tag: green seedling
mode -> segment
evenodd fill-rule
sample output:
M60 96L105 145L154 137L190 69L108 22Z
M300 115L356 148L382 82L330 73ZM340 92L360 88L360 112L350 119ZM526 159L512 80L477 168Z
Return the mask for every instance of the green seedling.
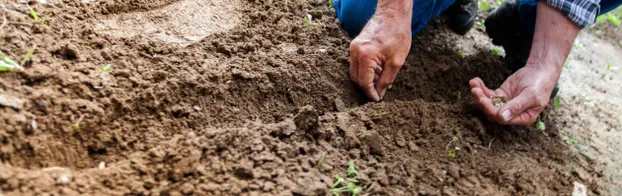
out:
M458 55L462 58L464 58L464 55L463 50L460 49L458 52Z
M556 112L559 111L559 110L561 106L560 102L560 98L558 95L555 99L555 110Z
M342 183L346 181L341 177L338 175L336 177L335 175L336 181L331 187L331 189L336 187Z
M479 1L478 8L479 6L479 10L486 11L488 11L490 8L489 4L485 1Z
M20 65L22 66L31 59L34 53L37 48L36 44L35 46L34 44L33 47L29 49L26 55L22 61L21 61Z
M318 168L322 166L324 162L325 154L326 153L322 153L321 157L318 161L317 166Z
M571 139L567 136L565 136L561 139L568 144L576 144L579 142L575 139Z
M502 57L502 51L499 49L492 49L491 51L492 55L499 57Z
M30 12L33 19L38 22L40 21L39 17L36 11L31 7L29 7Z
M482 27L485 25L484 21L479 21L475 24L477 24L477 26Z
M589 107L594 107L597 103L598 105L598 101L597 101L592 98L588 96L584 96L585 100L586 100L585 104Z
M544 123L541 119L540 116L538 116L535 126L537 130L542 131L544 131L546 128Z
M577 40L577 41L574 42L574 47L578 49L583 47L583 44Z
M598 30L594 33L597 35L601 35L602 34L602 30Z
M450 158L455 158L459 150L459 148L456 148L452 150L449 150L449 146L450 147L452 143L457 142L458 138L455 136L453 136L451 141L447 144L446 149L446 154L447 152L446 156Z
M605 21L605 17L601 15L602 16L598 16L596 21L598 22L596 23L603 23Z
M357 185L351 182L344 187L330 189L330 193L335 196L339 196L341 192L342 193L351 193L352 196L355 196L361 193L361 188L355 186Z
M457 96L458 101L461 97L461 91L458 91L456 92Z
M303 20L303 24L305 27L310 26L314 25L313 24L308 18L304 18Z
M14 71L15 69L22 70L24 69L18 64L10 58L7 56L0 50L0 72Z
M332 185L329 191L333 196L340 196L341 193L350 193L350 195L354 196L360 194L362 190L359 186L358 188L355 183L357 183L356 179L358 176L358 172L357 172L354 164L351 160L348 165L347 174L347 179L343 179L343 178L337 175L335 178L336 178L336 182ZM347 183L347 185L345 186L340 187L343 183Z
M569 62L566 62L564 65L565 68L569 68Z
M353 162L354 161L350 161L348 165L349 165L347 171L347 177L350 179L356 179L358 177L358 173Z
M99 69L101 72L105 72L108 73L112 71L113 70L112 65L108 64L104 65L103 65L99 67Z
M619 27L621 23L620 19L618 17L611 13L608 13L607 16L607 20L617 27Z

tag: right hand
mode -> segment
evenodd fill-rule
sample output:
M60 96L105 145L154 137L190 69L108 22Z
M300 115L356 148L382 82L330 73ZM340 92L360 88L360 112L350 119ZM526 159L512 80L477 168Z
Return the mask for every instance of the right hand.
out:
M411 29L411 13L387 12L382 12L381 7L367 24L359 35L350 43L350 79L360 87L371 100L376 101L381 101L386 91L393 82L399 70L402 66L409 52L412 40Z

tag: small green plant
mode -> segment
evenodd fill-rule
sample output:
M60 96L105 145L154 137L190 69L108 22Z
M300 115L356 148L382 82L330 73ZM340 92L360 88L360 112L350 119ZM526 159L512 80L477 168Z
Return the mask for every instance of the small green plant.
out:
M322 166L324 162L325 158L325 153L322 153L321 157L318 161L317 166L318 168Z
M479 2L478 6L479 10L486 11L488 11L490 8L489 4L485 1L479 1Z
M569 62L565 62L564 66L565 68L569 68Z
M458 51L458 56L462 58L464 58L464 54L462 49L461 49L459 50Z
M586 100L585 104L589 107L594 107L597 103L598 105L598 101L597 101L592 98L588 96L584 96L585 100Z
M347 179L344 179L338 175L336 177L336 182L331 186L330 190L329 190L331 194L335 196L339 196L341 192L342 193L350 193L350 195L355 196L361 193L362 189L361 188L356 186L358 175L358 171L357 173L353 160L348 163L347 175ZM346 182L346 186L342 186L344 182L345 184Z
M499 49L492 49L491 51L492 55L499 57L502 57L502 51Z
M303 25L306 27L314 25L313 24L310 19L306 18L303 19Z
M542 131L544 131L546 128L544 122L542 121L540 116L538 116L535 126L537 130Z
M459 150L459 149L457 146L456 148L451 150L449 149L452 143L457 142L458 138L455 136L453 136L451 141L447 144L446 149L446 156L450 158L455 158Z
M583 44L577 40L574 42L574 47L578 49L583 47Z
M555 111L559 111L559 110L561 106L560 102L560 98L558 95L555 99Z
M7 56L0 50L0 72L14 71L15 69L22 70L24 69L18 64L10 58Z
M568 144L576 144L579 142L575 139L572 139L567 136L565 136L561 139Z
M38 22L40 21L39 17L36 11L31 7L29 7L30 13L33 19Z
M485 21L483 20L481 20L477 22L476 25L480 27L484 27L485 25Z
M607 20L614 25L614 26L619 27L621 23L620 19L615 15L611 13L608 13L607 16Z
M34 54L35 50L36 52L37 47L36 45L32 45L34 46L30 48L27 53L23 60L21 61L20 65L22 66L31 59Z
M457 98L459 101L461 97L461 91L458 91L456 92Z
M594 33L597 35L601 35L602 34L602 30L598 30Z
M358 173L356 169L353 161L350 161L348 164L347 175L348 179L356 179L358 177Z
M596 23L603 23L605 21L605 17L602 15L600 16L598 16L596 21L598 22Z
M107 73L112 72L113 68L112 69L112 65L108 64L104 65L103 65L99 67L99 69L101 72L105 72Z

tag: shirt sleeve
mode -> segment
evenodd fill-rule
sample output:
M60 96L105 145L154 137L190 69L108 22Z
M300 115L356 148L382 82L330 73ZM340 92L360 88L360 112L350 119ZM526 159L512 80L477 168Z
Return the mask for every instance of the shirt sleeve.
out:
M599 14L600 10L600 0L545 0L546 3L555 8L559 10L565 15L573 22L581 28L587 27L588 26L595 22L596 18Z

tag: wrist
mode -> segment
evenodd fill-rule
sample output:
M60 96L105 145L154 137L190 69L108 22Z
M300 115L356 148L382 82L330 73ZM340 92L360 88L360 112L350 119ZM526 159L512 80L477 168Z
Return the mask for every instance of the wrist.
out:
M407 22L404 20L410 21L412 17L413 0L379 0L377 5L376 16L380 16L394 18L400 21Z

